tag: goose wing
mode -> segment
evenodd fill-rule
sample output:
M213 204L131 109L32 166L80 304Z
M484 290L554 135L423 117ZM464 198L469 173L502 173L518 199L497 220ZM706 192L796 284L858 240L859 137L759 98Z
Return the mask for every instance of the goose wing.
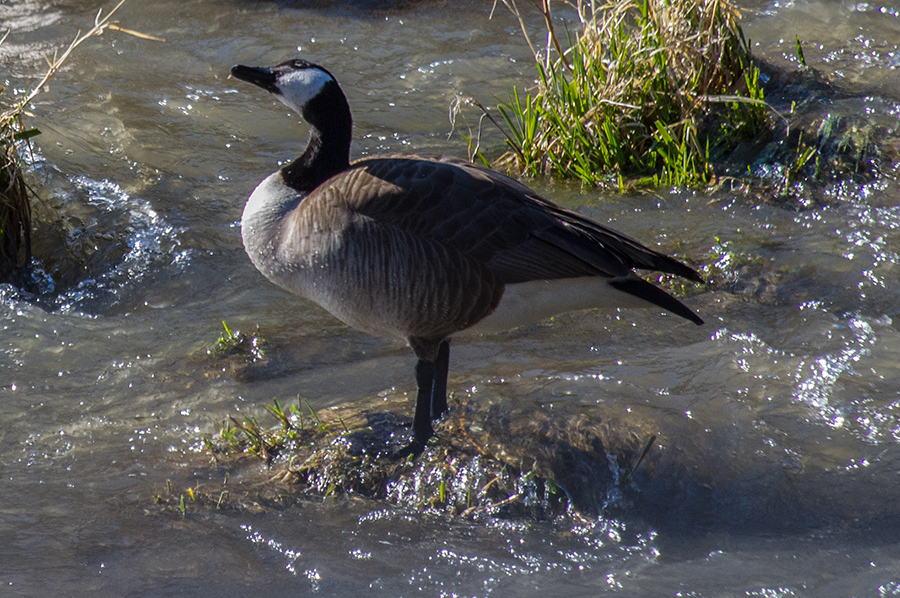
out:
M697 273L677 260L648 248L629 237L546 200L524 185L507 176L460 161L411 157L386 157L359 161L339 177L346 177L343 196L353 203L350 209L384 225L399 227L413 235L438 242L467 256L486 267L504 284L544 279L571 278L585 276L627 277L634 268L674 273L695 281L702 281Z

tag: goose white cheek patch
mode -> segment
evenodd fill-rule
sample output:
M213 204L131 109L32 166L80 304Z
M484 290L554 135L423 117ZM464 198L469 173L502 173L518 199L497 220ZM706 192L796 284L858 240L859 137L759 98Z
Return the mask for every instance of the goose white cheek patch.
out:
M318 95L327 83L334 82L333 78L318 68L308 68L289 72L280 75L276 84L281 93L278 98L289 107L298 112L313 98Z

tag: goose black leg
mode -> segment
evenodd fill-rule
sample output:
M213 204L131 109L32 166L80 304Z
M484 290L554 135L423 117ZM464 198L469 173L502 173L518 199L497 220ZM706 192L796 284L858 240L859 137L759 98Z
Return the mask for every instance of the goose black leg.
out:
M449 341L441 341L434 361L419 359L415 368L417 387L416 405L413 423L413 438L411 443L395 454L396 458L416 457L423 451L427 442L434 434L431 421L439 418L447 410L447 400L446 395L449 364ZM411 345L415 346L416 339L410 339Z
M417 394L415 411L413 423L413 439L411 443L396 453L395 458L417 457L424 449L427 442L434 434L431 422L432 403L435 380L435 368L436 362L425 361L420 359L417 363L415 369L417 385Z
M431 415L435 377L435 368L436 362L428 362L420 360L416 364L417 396L413 427L413 443L420 446L419 453L423 449L428 440L433 436L433 430L431 422Z
M431 419L436 420L440 418L447 409L447 384L449 365L449 341L443 341L440 345L438 355L434 365L434 377L431 398Z

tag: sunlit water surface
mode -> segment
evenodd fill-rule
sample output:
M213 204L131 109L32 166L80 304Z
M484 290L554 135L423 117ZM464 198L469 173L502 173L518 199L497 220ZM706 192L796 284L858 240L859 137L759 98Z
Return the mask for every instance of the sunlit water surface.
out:
M653 311L571 314L527 329L454 344L451 388L539 406L607 404L658 418L668 462L638 502L598 519L562 518L554 521L458 520L360 499L333 499L260 513L225 511L181 519L150 508L169 480L186 487L201 473L200 438L239 410L256 415L272 397L305 396L316 409L381 393L402 395L412 390L412 356L405 347L348 329L317 308L271 286L253 268L240 246L238 222L244 199L259 180L298 152L306 133L295 117L263 92L226 78L232 63L268 64L298 55L323 63L341 80L355 111L355 155L392 151L466 153L460 135L449 136L448 108L457 94L491 104L534 76L517 24L502 9L489 21L490 3L357 4L130 0L118 16L121 26L165 39L157 42L113 30L81 47L31 108L37 128L30 183L37 190L34 281L31 289L0 288L0 595L235 595L261 591L270 595L477 596L599 596L887 596L900 594L897 500L900 493L900 346L897 250L900 245L900 195L893 169L867 182L833 184L813 202L763 202L726 189L710 195L680 192L627 196L535 182L551 198L654 245L705 264L718 259L730 282L685 299L708 323L699 328ZM822 103L821 112L865 117L895 149L900 108L900 4L829 1L746 4L746 33L758 55L784 68L796 68L795 35L803 39L807 61L855 93ZM68 42L104 4L72 1L0 4L0 18L13 33L0 49L8 97L29 87L47 52ZM219 334L222 319L235 329L261 327L277 363L272 375L241 383L204 366L203 355ZM478 115L469 111L456 127L476 126ZM499 149L498 135L486 137L488 151Z

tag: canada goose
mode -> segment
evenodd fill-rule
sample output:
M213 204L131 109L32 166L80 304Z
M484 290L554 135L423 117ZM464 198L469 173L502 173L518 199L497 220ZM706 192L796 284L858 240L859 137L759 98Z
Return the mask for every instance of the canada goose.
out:
M673 258L647 248L631 238L548 201L510 177L454 159L408 155L380 156L349 162L352 121L349 103L334 77L322 67L297 58L272 67L234 66L231 75L264 88L302 116L309 126L309 143L300 157L263 180L248 199L242 215L242 240L252 262L271 282L314 301L347 324L370 334L407 340L416 355L417 394L412 442L400 453L418 455L433 434L432 422L445 412L450 338L461 331L493 332L540 320L558 313L595 307L658 306L700 325L704 322L681 302L632 273L635 268L673 273L700 283L700 274Z

